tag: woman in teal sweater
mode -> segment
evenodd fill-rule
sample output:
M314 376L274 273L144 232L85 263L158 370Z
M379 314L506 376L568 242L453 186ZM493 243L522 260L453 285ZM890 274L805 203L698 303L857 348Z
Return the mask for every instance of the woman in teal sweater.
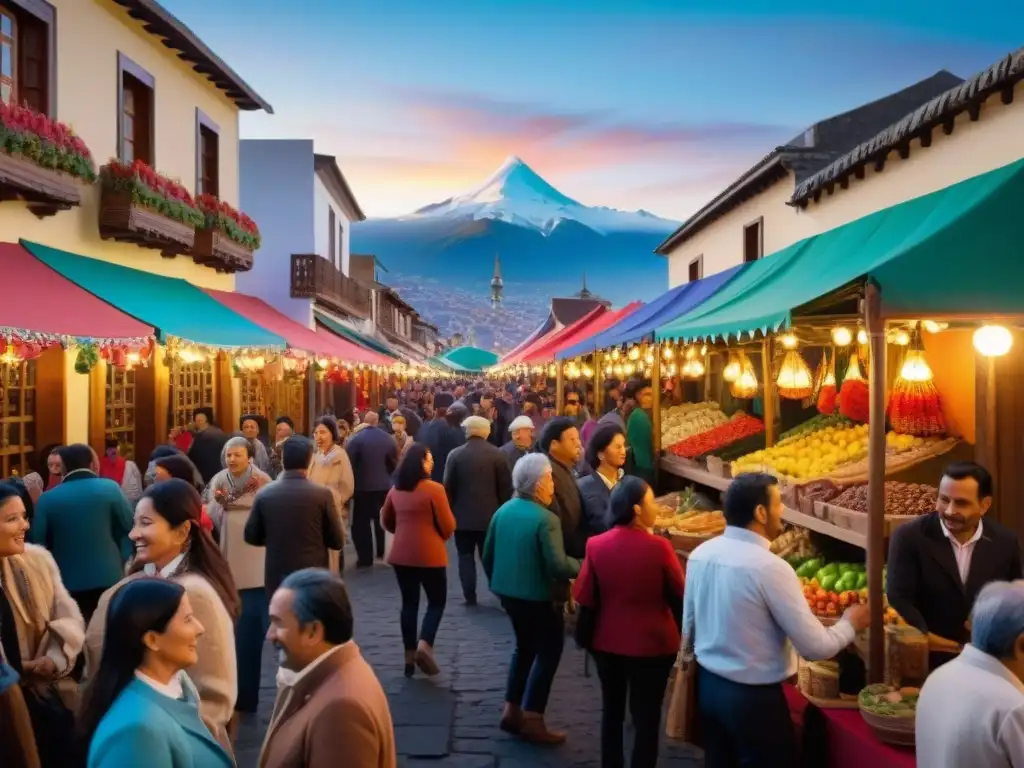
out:
M554 498L554 482L548 458L542 454L528 454L517 461L512 478L515 497L499 508L491 520L484 544L483 563L492 590L499 598L512 623L516 640L509 671L501 728L527 741L545 744L558 744L565 741L566 734L549 730L544 722L544 713L564 644L564 607L555 601L556 587L579 574L580 562L566 555L559 518L547 508Z
M648 412L653 406L653 392L649 381L631 382L630 388L634 388L633 396L638 406L630 413L626 426L626 437L633 460L633 473L643 479L653 488L655 483L655 472L654 437L652 419Z
M85 694L79 723L88 753L88 768L119 768L143 764L148 768L233 768L233 761L199 718L198 693L183 670L197 662L196 643L204 628L194 617L184 588L175 582L157 578L142 578L124 585L111 600L108 611L106 635L100 665Z

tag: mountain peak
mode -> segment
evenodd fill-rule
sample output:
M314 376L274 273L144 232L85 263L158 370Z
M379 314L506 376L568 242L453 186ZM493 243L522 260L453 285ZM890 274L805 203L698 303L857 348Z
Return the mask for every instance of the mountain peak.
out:
M579 206L576 201L564 195L546 181L518 156L510 155L499 168L484 180L480 185L466 193L453 198L453 202L458 204L475 203L492 203L504 200L522 203L544 203L559 206Z

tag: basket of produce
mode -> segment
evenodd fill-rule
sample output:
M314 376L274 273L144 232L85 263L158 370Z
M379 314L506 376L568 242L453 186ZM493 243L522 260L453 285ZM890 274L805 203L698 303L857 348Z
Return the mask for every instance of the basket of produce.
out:
M937 503L937 487L921 484L886 481L885 486L885 531L887 536L895 528L916 516L934 511ZM868 485L858 484L847 488L834 498L815 505L815 514L828 520L834 525L866 535L868 526Z
M840 697L839 674L839 663L832 661L818 661L816 662L807 662L808 673L807 677L808 683L808 689L803 692L817 700L836 700Z
M886 743L904 746L915 746L915 731L916 709L920 689L911 687L899 688L884 684L873 684L864 688L858 695L858 705L863 718L878 739Z
M698 512L694 511L680 516L675 517L670 526L666 530L675 549L690 552L701 544L724 532L726 525L723 513L719 511L707 512Z
M681 458L692 459L719 449L739 440L764 431L764 422L743 412L738 412L726 422L704 432L691 436L672 445L669 450L674 455Z
M728 421L728 416L722 412L718 402L708 401L699 403L688 403L672 406L662 412L661 420L662 438L661 445L666 446L673 445L685 439L712 429Z

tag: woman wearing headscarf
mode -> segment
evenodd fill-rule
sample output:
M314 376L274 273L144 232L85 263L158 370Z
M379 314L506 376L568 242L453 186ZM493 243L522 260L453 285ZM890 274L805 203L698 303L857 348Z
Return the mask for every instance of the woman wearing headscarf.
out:
M153 768L233 768L234 760L200 720L200 696L184 670L196 664L201 652L198 648L206 630L194 611L188 592L182 585L166 579L144 578L124 586L114 597L109 608L109 632L98 669L87 690L80 718L81 739L88 752L88 768L126 768L131 765Z
M0 657L20 676L22 689L31 718L42 766L62 768L76 764L70 750L73 725L73 712L77 705L77 685L69 678L82 647L85 629L82 614L63 584L56 563L46 549L24 542L29 526L23 499L16 487L0 482Z
M128 565L129 576L102 594L86 634L87 676L94 678L101 663L101 653L110 631L109 605L126 585L143 576L155 576L173 581L185 588L195 616L207 629L197 644L198 662L188 670L198 692L200 713L210 730L225 749L230 749L228 729L237 696L237 673L233 622L240 613L240 601L229 566L209 533L200 524L201 500L197 491L185 480L173 478L155 483L146 491L136 508L130 537L135 546L135 554Z

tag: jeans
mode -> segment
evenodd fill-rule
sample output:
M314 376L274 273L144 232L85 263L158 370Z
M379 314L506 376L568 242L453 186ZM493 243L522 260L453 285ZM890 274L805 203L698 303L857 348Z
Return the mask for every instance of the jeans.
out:
M240 590L241 606L241 614L236 622L235 635L238 691L236 709L242 712L257 712L261 673L262 652L269 623L267 596L264 587Z
M401 594L401 603L400 622L404 646L407 651L415 650L417 646L417 622L421 587L426 594L427 606L419 639L433 647L446 604L447 588L447 569L443 567L421 567L394 565L393 567Z
M543 714L547 705L552 685L564 647L564 606L548 601L536 601L505 597L501 597L502 604L511 621L516 642L509 669L505 700L509 704L522 707L525 711Z
M384 491L355 491L353 498L353 508L351 528L352 539L357 555L357 565L366 566L373 564L375 551L377 559L383 559L385 547L385 536L379 517L388 492Z
M799 764L796 735L786 699L780 683L765 685L747 685L733 682L698 666L697 691L699 725L705 748L705 768L789 768Z
M623 750L623 729L627 699L635 732L630 768L655 768L658 760L662 705L668 677L676 656L637 657L599 652L593 652L601 685L603 705L601 727L601 768L621 768L625 765Z
M454 535L458 558L459 576L464 596L468 600L476 600L477 574L475 555L479 555L482 560L484 542L486 537L486 531L462 531L456 530Z

